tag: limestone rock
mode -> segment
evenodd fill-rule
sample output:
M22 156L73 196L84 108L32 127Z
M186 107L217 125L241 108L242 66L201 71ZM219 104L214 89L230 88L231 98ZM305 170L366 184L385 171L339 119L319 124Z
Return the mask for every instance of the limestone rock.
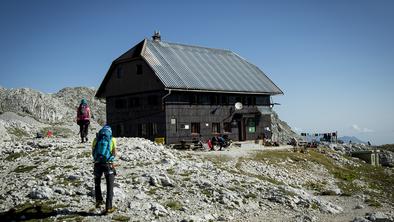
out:
M52 198L53 194L53 192L51 188L47 187L40 187L36 188L32 188L34 189L29 193L29 197L33 199L48 199Z

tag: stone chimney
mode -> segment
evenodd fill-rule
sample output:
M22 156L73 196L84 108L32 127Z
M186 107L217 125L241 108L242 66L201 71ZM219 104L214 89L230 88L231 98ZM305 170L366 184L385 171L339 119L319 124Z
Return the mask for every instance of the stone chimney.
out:
M154 35L152 36L152 40L155 41L159 42L160 41L161 41L160 31L154 31Z

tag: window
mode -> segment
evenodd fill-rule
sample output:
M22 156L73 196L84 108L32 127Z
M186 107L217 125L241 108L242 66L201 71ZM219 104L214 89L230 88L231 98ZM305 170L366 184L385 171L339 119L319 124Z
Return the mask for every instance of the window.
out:
M216 95L210 95L210 105L218 105L218 96Z
M122 78L123 74L123 70L122 66L118 66L116 70L116 74L118 79Z
M245 104L246 104L247 100L246 96L242 96L242 102L240 103Z
M247 125L248 129L248 132L251 133L255 133L256 131L255 119L251 118L249 118L248 121Z
M156 135L157 135L158 130L157 129L157 123L141 123L143 124L138 124L138 136L141 137L152 137Z
M236 102L241 102L242 104L242 97L241 96L237 96L236 98Z
M124 99L116 99L115 102L115 108L118 109L122 109L126 108L126 100Z
M210 99L208 95L201 95L200 98L200 104L205 105L209 105L210 103Z
M212 123L212 133L220 133L220 123Z
M198 96L194 94L189 96L189 100L190 104L196 105L197 103L198 105Z
M136 67L136 74L139 75L143 74L142 64L141 66L141 64L137 64Z
M266 106L270 105L270 101L269 96L257 96L256 100L256 104L259 105L266 105Z
M156 135L157 133L157 124L155 123L149 123L147 124L146 125L146 131L147 131L146 133L147 137L152 137Z
M191 123L191 133L198 134L200 133L200 123Z
M223 128L225 133L231 133L232 131L232 126L230 122L227 122L223 124Z
M232 96L230 96L229 99L229 103L230 105L234 105L237 101L236 102L236 97Z
M150 95L152 96L148 96L148 105L150 105L155 106L159 104L158 101L158 96L156 95Z
M222 95L221 100L222 105L228 105L229 103L229 97L225 95Z
M131 108L138 107L140 104L139 98L137 97L133 97L135 98L130 98L128 102L128 107Z
M146 124L138 124L138 136L141 137L145 137L146 135Z

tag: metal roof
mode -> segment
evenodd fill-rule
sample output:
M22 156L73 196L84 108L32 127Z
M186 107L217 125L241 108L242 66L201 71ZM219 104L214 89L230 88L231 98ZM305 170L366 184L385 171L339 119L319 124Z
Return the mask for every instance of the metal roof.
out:
M141 55L148 63L165 86L169 89L195 90L212 91L235 92L261 93L264 94L284 94L259 68L232 52L228 50L207 48L159 41L145 40L145 45L141 53Z

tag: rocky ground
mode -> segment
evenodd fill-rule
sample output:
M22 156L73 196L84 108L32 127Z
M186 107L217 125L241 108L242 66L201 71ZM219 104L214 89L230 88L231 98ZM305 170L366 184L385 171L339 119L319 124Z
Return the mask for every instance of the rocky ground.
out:
M330 149L322 148L303 153L296 152L283 148L256 148L250 149L245 145L233 147L225 151L179 151L139 138L118 138L119 150L114 205L118 208L117 212L106 216L100 215L100 210L94 209L92 162L90 144L81 144L77 138L47 138L43 139L30 139L17 142L4 142L0 144L0 202L0 217L7 220L42 219L64 221L104 221L108 220L123 221L359 221L394 221L393 194L393 168L376 168L355 159L350 158ZM106 186L103 179L103 191Z
M38 132L44 135L50 130L55 136L62 137L72 137L78 134L79 129L76 123L76 111L81 99L83 98L87 99L92 111L93 118L91 120L91 125L95 128L105 123L105 102L94 97L96 90L85 87L65 88L54 94L47 94L28 88L12 89L0 88L0 134L2 137L0 140L16 140L35 137Z
M93 117L90 127L89 142L93 139L96 132L105 121L105 103L94 98L95 90L86 87L66 88L54 94L46 94L30 89L6 89L0 87L0 170L0 221L22 221L26 220L49 221L252 221L394 221L394 187L393 168L374 167L348 156L351 151L368 149L361 145L337 145L327 144L323 147L311 150L307 153L295 152L287 146L275 147L263 147L253 143L235 144L225 151L180 151L139 138L117 138L119 147L117 161L117 170L114 205L119 209L111 215L101 215L101 209L94 209L92 162L90 143L80 144L78 136L78 127L75 123L75 110L81 98L86 98L92 108ZM274 140L284 144L297 135L274 112L272 130ZM44 135L50 130L55 135L51 138L34 138L38 132ZM388 167L393 165L393 154L388 151L387 159ZM106 190L103 178L102 190Z

